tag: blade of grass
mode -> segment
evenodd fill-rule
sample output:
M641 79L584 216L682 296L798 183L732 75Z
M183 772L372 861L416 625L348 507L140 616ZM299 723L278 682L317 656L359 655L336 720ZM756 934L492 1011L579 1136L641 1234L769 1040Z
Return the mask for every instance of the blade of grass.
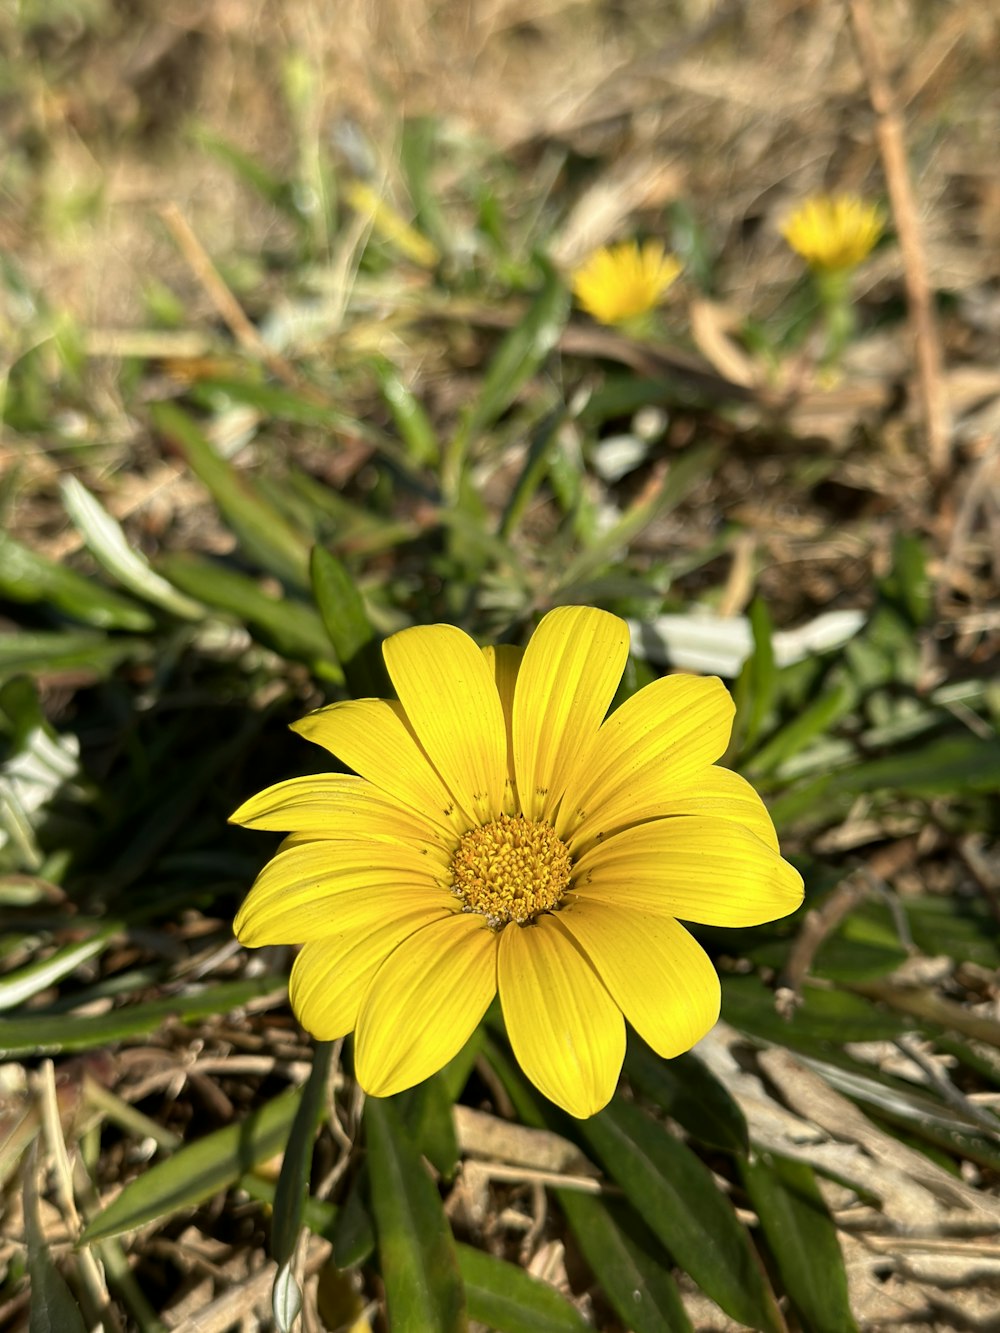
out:
M32 604L46 602L72 619L97 628L141 632L151 630L155 623L144 608L74 571L47 559L0 531L0 596L19 603Z
M95 1049L110 1043L136 1037L147 1037L169 1019L191 1022L229 1012L248 1002L280 991L285 983L283 978L267 976L210 986L195 995L172 997L131 1005L103 1014L78 1017L61 1013L53 1016L37 1015L0 1021L0 1059L17 1059L61 1052Z
M464 1282L470 1317L498 1333L587 1333L591 1328L580 1315L555 1289L512 1264L496 1258L472 1246L460 1244L457 1248L460 1271Z
M787 1292L801 1318L804 1333L852 1333L857 1327L850 1309L847 1278L836 1230L816 1183L811 1166L767 1153L741 1163L741 1174Z
M69 516L97 561L124 587L136 595L182 619L202 620L205 613L202 605L178 592L170 583L152 570L144 557L130 547L121 527L92 494L75 477L69 476L60 481L63 502ZM133 628L151 628L151 622Z
M292 1256L302 1224L317 1126L325 1108L326 1091L333 1049L332 1042L317 1042L314 1048L313 1063L295 1115L276 1185L271 1230L271 1255L280 1266L286 1265Z
M388 1100L369 1098L364 1109L372 1201L381 1273L385 1286L389 1320L394 1333L463 1333L467 1326L464 1290L450 1227L437 1191L418 1152L403 1127L394 1107Z
M294 586L305 588L308 584L308 546L304 539L246 476L221 457L191 418L175 404L163 402L151 406L153 424L180 453L211 494L248 554L266 568Z
M300 1089L291 1089L276 1097L242 1121L208 1135L184 1147L128 1183L108 1206L89 1221L80 1238L85 1245L126 1232L200 1203L236 1183L245 1172L283 1150L289 1136L301 1095Z

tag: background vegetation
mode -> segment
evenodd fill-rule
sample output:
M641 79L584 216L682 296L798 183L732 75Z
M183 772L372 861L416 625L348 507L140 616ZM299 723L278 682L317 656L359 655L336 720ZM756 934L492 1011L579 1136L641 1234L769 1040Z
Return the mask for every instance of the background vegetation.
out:
M837 374L824 369L817 295L778 227L801 196L827 188L888 200L866 79L842 5L388 0L350 7L318 0L25 0L0 11L0 342L3 430L0 440L0 1057L0 1326L14 1330L339 1328L552 1330L993 1328L1000 1257L997 997L1000 561L996 16L987 5L899 0L875 6L876 31L903 116L919 229L936 304L944 367L922 383L948 421L943 453L929 454L896 220L853 282L855 334ZM763 930L699 932L724 975L724 1021L694 1054L665 1065L633 1040L619 1097L594 1121L571 1123L529 1092L489 1024L445 1072L410 1094L362 1107L345 1047L313 1049L286 1007L287 950L240 951L230 919L271 845L224 822L246 795L315 761L285 724L320 703L369 686L378 637L409 624L448 619L482 638L520 638L552 604L603 605L634 622L628 690L675 666L724 673L740 706L729 762L761 788L808 889L802 912ZM631 235L662 238L685 264L650 338L633 339L573 311L567 275L596 246Z

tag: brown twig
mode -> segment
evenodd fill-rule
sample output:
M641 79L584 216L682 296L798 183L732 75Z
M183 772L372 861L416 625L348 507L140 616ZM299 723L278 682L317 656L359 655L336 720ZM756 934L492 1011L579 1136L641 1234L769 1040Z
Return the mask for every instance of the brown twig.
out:
M947 404L942 375L941 355L925 256L907 162L902 120L887 76L867 0L847 0L858 58L876 120L876 135L901 251L916 361L917 386L923 413L931 469L936 478L944 478L949 467L951 444Z
M262 361L275 376L290 387L299 387L299 377L290 363L267 345L221 276L188 222L175 203L169 201L160 208L160 215L192 271L237 342L246 352Z
M859 873L852 873L838 885L819 907L809 910L791 947L775 993L776 1006L782 1014L789 1016L801 999L802 988L817 953L824 942L867 894L867 887Z

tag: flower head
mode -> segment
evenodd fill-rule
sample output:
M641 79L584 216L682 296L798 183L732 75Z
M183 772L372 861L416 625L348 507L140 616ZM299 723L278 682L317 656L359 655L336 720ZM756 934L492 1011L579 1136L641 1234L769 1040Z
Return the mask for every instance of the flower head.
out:
M572 288L578 302L593 318L602 323L612 325L626 324L649 314L661 300L681 271L681 264L671 255L667 255L660 241L648 240L641 248L637 242L625 242L593 252L573 273Z
M846 194L837 196L820 195L805 200L780 229L788 245L814 269L829 271L844 271L854 268L866 258L882 234L885 217L879 208L854 195Z
M605 717L626 663L629 633L623 620L594 608L564 607L546 614L524 651L511 646L480 649L462 630L446 625L408 628L385 641L384 655L399 701L368 699L335 703L304 717L293 729L335 754L358 775L334 773L283 781L250 799L232 816L235 823L292 832L259 876L236 920L236 934L245 945L302 944L291 974L290 1000L305 1029L324 1041L355 1031L355 1071L362 1088L379 1097L399 1092L433 1074L461 1049L498 991L511 1046L525 1073L546 1096L580 1118L602 1109L615 1089L625 1050L625 1018L660 1055L675 1056L695 1044L717 1020L721 987L710 960L680 921L742 927L785 916L802 901L802 880L779 855L773 825L759 797L739 775L714 765L729 741L733 703L719 679L676 675L654 681Z

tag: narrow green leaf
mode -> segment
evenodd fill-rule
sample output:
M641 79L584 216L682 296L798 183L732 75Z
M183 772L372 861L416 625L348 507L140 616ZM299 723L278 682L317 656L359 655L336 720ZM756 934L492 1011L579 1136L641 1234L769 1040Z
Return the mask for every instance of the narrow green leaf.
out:
M832 725L848 713L857 702L857 692L848 680L841 680L826 690L797 716L774 734L741 769L748 775L756 777L771 773L787 760L799 754L815 738L826 733Z
M102 951L112 937L123 929L119 922L107 926L85 939L58 949L42 960L5 974L0 980L0 1010L11 1009L71 973L84 962Z
M190 417L175 404L164 402L152 405L151 412L155 427L178 449L190 467L210 492L249 555L280 577L299 587L307 587L308 547L304 539L246 476L221 457Z
M753 637L753 650L745 663L738 679L734 693L737 705L737 715L734 725L737 746L742 751L752 747L760 733L774 700L777 681L777 672L772 641L773 623L766 605L760 598L755 598L751 604L748 617Z
M0 531L0 595L12 601L28 604L46 602L74 620L99 628L140 632L152 629L155 622L145 609L93 580L49 560Z
M776 1012L774 992L755 975L725 977L723 985L723 1017L739 1030L772 1042L811 1054L826 1054L831 1042L835 1047L846 1041L871 1041L895 1038L906 1029L907 1023L898 1015L877 1007L860 995L808 985L804 989L800 1004L788 1019Z
M333 1047L331 1042L317 1042L314 1048L313 1063L298 1106L276 1185L271 1231L271 1255L280 1266L286 1265L293 1254L303 1220L317 1126L325 1108L327 1083Z
M933 591L931 581L928 576L926 556L923 545L918 537L911 533L899 531L895 534L893 545L893 568L885 589L902 607L915 627L926 623L933 607Z
M692 1327L662 1249L633 1212L619 1201L598 1198L568 1189L556 1191L559 1202L579 1247L607 1299L625 1325L634 1333L690 1333Z
M851 1333L857 1326L851 1314L846 1273L836 1230L816 1183L811 1166L767 1153L741 1163L742 1177L787 1291L801 1318L805 1333Z
M1000 787L1000 740L982 738L966 731L934 739L912 751L900 750L895 754L861 764L832 776L832 790L855 794L892 789L902 792L923 795L950 795L971 790L990 791Z
M214 562L179 551L164 557L159 564L170 581L211 607L234 616L246 623L260 641L287 658L305 661L326 678L339 681L342 675L319 617L311 607L290 599L278 599L263 592L254 580Z
M505 336L486 371L477 399L448 446L442 471L442 487L446 496L454 498L458 493L466 455L471 442L494 423L510 405L521 388L538 370L557 342L569 311L569 297L561 276L548 261L538 260L543 274L543 284L524 317Z
M32 632L19 631L11 634L0 633L0 681L20 673L41 676L63 672L85 673L99 679L106 677L125 660L147 660L152 654L152 645L148 640L81 632L36 631Z
M68 1285L51 1258L46 1243L41 1221L36 1174L36 1154L33 1148L27 1163L24 1188L24 1210L27 1245L27 1265L31 1286L31 1296L29 1314L29 1333L87 1333L88 1324Z
M168 998L130 1005L102 1014L78 1017L64 1013L0 1020L0 1059L14 1059L68 1051L89 1050L128 1038L148 1036L170 1017L191 1023L214 1015L225 1014L249 1001L274 992L285 984L281 978L265 976L209 987L196 994Z
M690 1325L661 1247L628 1205L567 1189L557 1192L563 1212L586 1259L611 1304L625 1325L637 1333L690 1333ZM560 1133L565 1130L565 1117L549 1104L543 1104L505 1053L491 1037L484 1038L484 1053L510 1096L523 1124L536 1128L550 1128Z
M440 448L435 430L421 403L403 382L394 367L386 361L380 361L374 367L383 398L392 413L393 420L413 463L420 467L434 467L439 462Z
M330 1239L333 1246L333 1258L338 1268L347 1269L363 1263L374 1252L376 1240L369 1202L369 1174L367 1164L362 1160L357 1170L338 1211Z
M464 1291L453 1238L437 1191L418 1152L405 1131L394 1108L387 1100L368 1098L365 1108L366 1139L381 1273L385 1284L389 1321L394 1333L464 1333L467 1325Z
M289 1135L301 1095L299 1088L281 1094L242 1121L208 1135L184 1147L128 1183L118 1196L86 1225L81 1240L85 1244L133 1230L159 1218L172 1216L177 1210L193 1207L237 1182L244 1173L283 1150Z
M303 1213L303 1223L315 1234L332 1241L342 1210L329 1202L307 1196ZM245 1190L249 1196L273 1208L276 1189L275 1181L250 1170L239 1177L239 1187Z
M313 594L322 620L343 669L346 682L355 697L388 697L392 692L382 657L379 637L371 625L363 600L353 580L342 562L321 547L315 546L311 554L310 571Z
M745 1229L738 1220L729 1202L720 1193L708 1169L688 1147L640 1109L617 1098L604 1111L579 1125L582 1135L652 1231L677 1262L724 1311L741 1322L759 1330L781 1330L785 1326Z
M749 1153L749 1136L745 1117L730 1093L694 1054L687 1053L670 1060L664 1060L631 1033L624 1070L634 1086L680 1124L699 1143L739 1155Z
M615 558L617 552L626 547L653 521L676 508L706 476L713 471L721 451L714 445L690 448L674 463L659 489L649 498L640 497L613 526L590 543L584 551L571 562L561 577L552 599L569 596L577 585L588 579L605 564Z
M534 434L525 461L500 520L498 536L509 541L518 528L525 512L550 466L553 445L556 441L559 428L566 419L566 413L562 408L546 417Z
M591 1327L569 1303L550 1285L533 1277L515 1265L496 1258L472 1246L461 1244L457 1247L459 1266L464 1283L470 1318L500 1333L592 1333Z
M449 1097L442 1070L393 1100L408 1134L417 1148L446 1180L452 1179L458 1164L459 1154L453 1116L453 1098Z
M183 595L151 568L145 558L130 546L121 527L92 494L75 477L67 476L60 483L64 506L94 557L121 585L136 595L182 619L201 620L205 616L204 606ZM147 625L136 625L129 628L150 628L152 621Z

